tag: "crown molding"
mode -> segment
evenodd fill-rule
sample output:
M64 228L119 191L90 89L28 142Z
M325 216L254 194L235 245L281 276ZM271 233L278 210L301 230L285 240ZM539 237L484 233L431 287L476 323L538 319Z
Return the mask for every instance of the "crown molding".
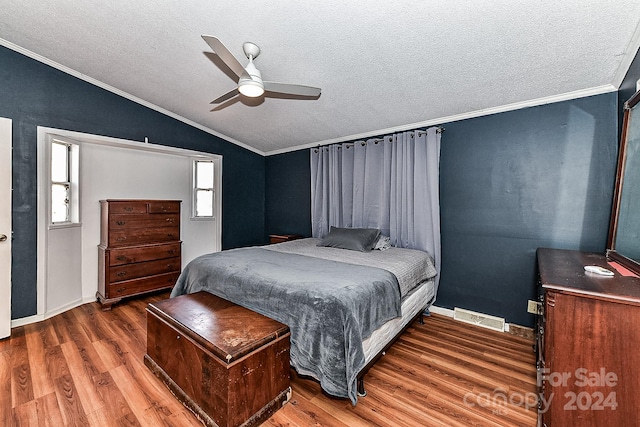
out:
M266 156L276 155L298 150L337 143L362 139L420 128L438 125L445 125L448 123L495 114L554 103L607 93L614 92L617 88L609 84L586 89L569 92L561 94L514 103L501 106L478 110L465 113L438 118L420 122L363 133L311 143L294 147L266 152Z

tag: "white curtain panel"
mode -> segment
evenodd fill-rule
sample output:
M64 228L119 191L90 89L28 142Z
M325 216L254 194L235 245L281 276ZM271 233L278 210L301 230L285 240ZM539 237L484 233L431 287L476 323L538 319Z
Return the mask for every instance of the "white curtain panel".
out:
M424 250L433 256L438 272L440 271L440 217L439 194L439 165L441 130L433 127L426 130L409 131L374 139L352 143L338 144L311 149L311 180L312 236L319 238L326 236L330 227L379 228L384 235L389 235L394 246Z

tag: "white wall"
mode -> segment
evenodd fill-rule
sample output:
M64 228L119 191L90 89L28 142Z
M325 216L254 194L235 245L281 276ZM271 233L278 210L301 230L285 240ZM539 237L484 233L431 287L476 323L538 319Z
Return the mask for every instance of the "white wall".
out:
M215 219L192 219L192 164L194 157L203 158L203 153L199 153L128 141L123 141L62 131L54 133L80 146L79 192L80 196L80 224L67 227L48 228L46 209L42 212L42 206L47 206L46 172L39 171L39 271L39 298L38 315L46 318L84 302L95 300L95 296L98 286L98 245L100 241L100 199L163 199L182 200L181 215L182 262L183 266L199 255L220 250L220 208ZM46 147L47 128L39 128L39 151ZM221 168L221 157L209 155L216 159L217 167ZM39 154L39 166L46 163ZM222 198L219 190L215 197Z
M55 310L56 312L76 306L83 302L81 267L82 267L82 258L76 248L80 248L81 240L81 227L66 227L50 229L47 238L48 242L47 249L47 277L49 290L46 295L46 307Z
M80 153L80 183L82 238L82 293L85 298L94 296L97 289L97 273L98 255L97 246L100 242L100 207L99 200L108 199L162 199L181 200L181 237L183 241L183 266L198 255L214 251L215 230L213 221L190 220L192 209L191 191L192 173L192 159L189 157L92 144L83 144Z

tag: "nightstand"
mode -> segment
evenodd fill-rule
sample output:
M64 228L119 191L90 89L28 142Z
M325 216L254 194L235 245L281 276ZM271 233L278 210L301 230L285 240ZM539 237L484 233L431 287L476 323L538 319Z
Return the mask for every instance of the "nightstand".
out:
M270 240L270 244L286 242L286 241L290 241L298 239L301 239L303 236L295 234L270 234L269 236Z

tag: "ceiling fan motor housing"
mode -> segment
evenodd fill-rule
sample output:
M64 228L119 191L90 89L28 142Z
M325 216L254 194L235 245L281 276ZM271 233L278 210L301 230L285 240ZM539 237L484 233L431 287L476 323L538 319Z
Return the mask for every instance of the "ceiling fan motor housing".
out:
M246 96L251 97L258 97L264 93L264 86L262 80L260 71L254 66L251 56L249 63L245 68L246 72L247 72L251 78L241 77L238 83L238 89L240 93Z
M260 71L256 68L252 60L250 60L250 61L245 68L246 71L251 77L254 81L260 81L262 84L262 79Z

